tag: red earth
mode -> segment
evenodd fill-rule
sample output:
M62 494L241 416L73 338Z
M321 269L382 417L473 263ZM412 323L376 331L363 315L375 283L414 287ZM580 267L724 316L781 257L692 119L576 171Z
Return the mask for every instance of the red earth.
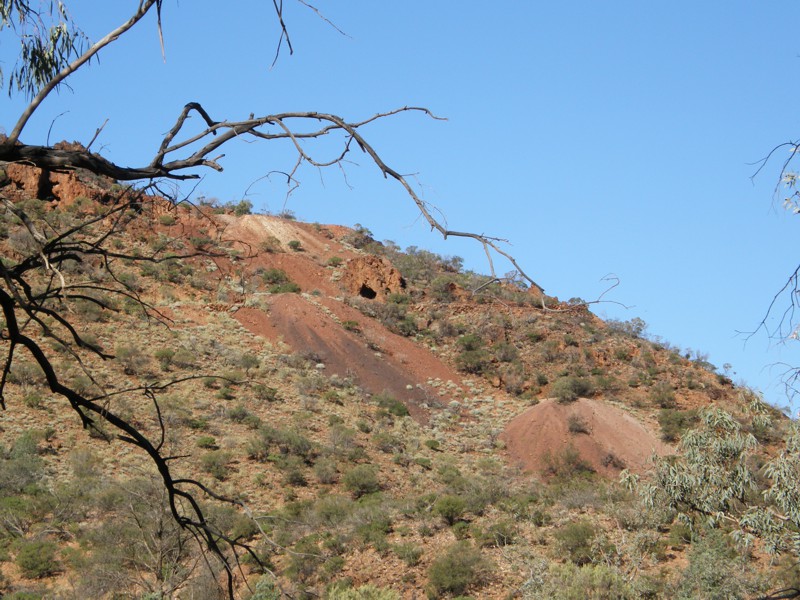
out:
M546 473L554 461L558 461L571 446L576 450L582 460L589 464L594 471L606 476L616 476L624 467L636 473L645 470L654 454L663 455L671 453L672 449L627 411L603 401L582 398L572 403L561 403L553 399L547 399L530 408L510 421L501 437L505 443L511 460L529 472Z

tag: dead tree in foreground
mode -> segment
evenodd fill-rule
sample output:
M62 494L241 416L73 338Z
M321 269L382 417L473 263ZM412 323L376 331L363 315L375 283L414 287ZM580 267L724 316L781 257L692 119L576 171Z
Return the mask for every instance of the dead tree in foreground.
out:
M4 322L0 335L4 356L0 385L0 406L5 407L4 393L16 358L25 351L41 369L48 389L67 401L85 428L101 431L101 423L113 428L115 438L131 444L147 454L161 477L173 519L225 565L228 596L233 597L237 555L253 551L240 541L225 536L208 521L199 502L198 493L237 505L237 500L220 496L198 480L175 477L169 466L173 457L164 454L165 424L155 395L169 384L134 388L148 396L157 417L159 434L154 439L109 407L109 398L122 392L92 394L69 383L41 341L50 340L70 356L74 364L92 377L85 365L88 356L105 360L115 357L78 331L73 314L67 308L71 302L85 302L106 310L114 310L112 296L134 302L148 318L164 319L116 274L114 265L122 262L163 261L164 255L141 256L117 250L111 241L139 218L149 190L157 190L159 181L197 179L199 169L221 170L221 147L236 138L261 142L288 141L295 151L294 167L285 176L290 188L300 166L340 167L352 151L364 152L384 177L399 182L430 226L444 236L472 237L484 247L494 277L493 252L509 260L530 285L542 289L526 275L514 259L500 247L504 240L479 234L449 230L439 222L403 175L387 164L361 131L373 122L405 113L418 113L437 119L427 108L405 106L355 122L325 112L289 112L235 120L214 120L198 102L187 103L148 164L125 168L83 147L30 145L20 141L27 122L48 95L151 12L156 12L160 35L162 0L141 0L131 18L92 44L74 24L62 3L48 16L27 0L0 0L0 31L15 33L22 44L19 62L9 78L11 90L26 94L31 100L7 136L0 138L0 165L21 164L60 173L82 170L118 181L140 182L108 197L100 212L75 220L43 216L11 193L10 180L0 171L0 199L6 221L20 223L26 240L0 261L0 301ZM72 277L68 264L96 263L106 275L98 281ZM341 140L337 155L323 159L316 156L313 141L336 136ZM285 42L291 52L291 42L283 18L282 3L274 2L274 10L281 29L278 51ZM183 129L192 112L202 117L205 129L188 134ZM187 259L199 253L171 254L170 259Z

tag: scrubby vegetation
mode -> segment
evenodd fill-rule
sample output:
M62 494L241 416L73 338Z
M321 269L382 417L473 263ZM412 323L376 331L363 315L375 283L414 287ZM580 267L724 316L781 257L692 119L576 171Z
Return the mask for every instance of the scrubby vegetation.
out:
M329 230L283 219L280 226L300 228L252 241L253 256L225 242L211 219L215 213L247 214L248 206L209 204L202 218L175 206L119 237L119 246L160 256L192 244L215 255L118 266L118 280L172 320L171 327L152 327L133 303L72 302L85 339L114 355L106 361L87 359L80 369L57 339L44 340L46 349L74 387L92 395L113 389L107 404L161 444L178 470L242 504L221 504L204 495L200 500L219 533L249 544L236 585L249 581L255 600L301 597L392 600L408 590L433 598L742 598L795 583L794 502L786 481L796 475L796 433L782 417L710 370L708 363L646 338L643 321L602 323L582 306L542 297L512 279L487 285L488 278L463 271L461 259L375 241L364 226L337 237ZM208 568L194 540L174 522L160 481L142 467L141 457L101 428L87 433L60 413L40 370L22 356L10 369L0 469L0 586L5 597L215 597L220 564ZM615 405L652 424L663 441L679 445L683 455L656 463L653 476L626 479L630 487L605 477L581 454L580 445L593 437L593 425L577 414L579 397ZM551 399L570 415L564 425L570 445L551 449L536 470L524 472L504 454L504 427L514 416ZM381 255L398 268L407 286L371 300L339 285L350 259L366 251ZM296 329L312 313L351 355L340 357L308 334L301 349L268 328L290 315ZM89 283L106 276L97 264L62 264L62 273ZM93 210L89 200L63 211L36 209L56 227L67 227L78 210ZM2 243L10 257L26 239L10 216ZM453 379L420 376L423 357ZM368 361L378 383L358 379L357 360ZM193 232L186 241L172 237L179 229ZM779 550L791 559L770 559L769 550ZM726 410L727 417L707 411L711 405ZM702 495L692 482L710 483Z

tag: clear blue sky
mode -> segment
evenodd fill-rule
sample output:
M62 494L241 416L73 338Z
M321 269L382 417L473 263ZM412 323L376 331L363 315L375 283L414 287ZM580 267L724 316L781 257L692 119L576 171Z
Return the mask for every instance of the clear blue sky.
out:
M772 362L800 363L798 349L757 336L747 343L736 332L756 328L772 297L800 260L795 241L800 218L786 214L772 198L780 164L776 160L753 182L754 163L777 144L800 136L796 105L800 68L796 2L545 2L318 1L319 8L350 36L345 38L300 5L287 0L287 21L296 51L269 70L279 34L267 2L242 0L221 11L219 2L166 0L163 14L167 61L162 61L153 18L103 52L101 60L72 80L72 88L48 99L21 138L28 143L43 143L53 117L51 143L64 138L87 142L106 118L110 120L95 147L112 160L129 165L147 163L184 103L199 100L217 120L292 110L321 110L356 119L403 105L422 105L449 119L446 123L408 114L365 131L389 164L404 173L416 173L421 192L445 214L451 227L507 237L517 258L552 296L594 299L605 289L601 277L614 272L622 281L609 297L634 308L600 305L597 314L624 319L643 317L653 335L709 353L713 364L731 363L738 378L763 390L771 403L786 404ZM480 247L458 240L443 241L429 232L397 185L383 179L363 156L352 155L359 164L348 166L349 189L338 172L303 172L303 184L286 205L306 221L367 225L377 238L463 256L469 269L487 271ZM240 200L251 183L269 171L292 167L285 148L243 144L227 150L224 174L209 173L197 191L226 200ZM123 20L137 1L94 2L66 3L93 39ZM278 212L285 206L285 187L278 179L254 184L249 197L259 210ZM0 124L9 130L23 103L3 98ZM9 70L16 47L0 36L0 58Z

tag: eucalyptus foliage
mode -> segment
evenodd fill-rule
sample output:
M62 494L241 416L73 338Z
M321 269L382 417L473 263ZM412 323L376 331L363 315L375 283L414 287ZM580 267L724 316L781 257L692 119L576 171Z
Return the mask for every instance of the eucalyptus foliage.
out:
M33 97L65 67L74 59L81 55L86 49L88 38L71 20L66 7L63 2L32 2L28 0L0 0L0 30L8 28L15 34L20 45L18 59L10 74L8 84L8 93L22 92L29 99ZM4 72L0 64L0 86L4 85Z
M710 527L731 527L734 539L745 548L760 540L765 550L773 555L788 553L800 561L800 428L796 422L789 422L778 453L764 462L764 449L750 430L769 429L777 427L771 416L771 410L755 393L743 391L749 401L747 412L741 420L720 408L712 407L701 412L699 426L685 433L679 444L679 454L656 459L652 480L646 481L628 472L623 472L622 479L630 488L638 491L646 505L664 507L674 511L681 520L693 526L703 523Z

